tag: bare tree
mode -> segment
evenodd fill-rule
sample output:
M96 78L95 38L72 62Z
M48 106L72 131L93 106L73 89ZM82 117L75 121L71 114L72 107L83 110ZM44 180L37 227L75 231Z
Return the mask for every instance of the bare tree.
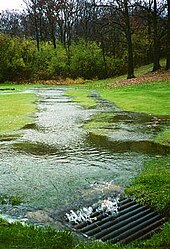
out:
M8 34L13 37L14 36L18 36L22 37L23 35L22 17L22 13L19 12L14 10L13 11L5 10L7 11L2 11L0 14L0 32L5 33L3 34Z
M113 5L113 15L117 16L116 17L116 19L114 19L112 23L118 25L119 25L120 29L124 32L126 38L127 50L128 53L127 58L128 67L127 70L127 77L128 79L136 77L134 75L134 63L133 52L132 35L131 22L132 14L133 14L131 10L130 12L130 7L133 8L133 5L131 5L130 1L126 0L120 0L122 1L115 0Z
M29 17L29 19L32 23L32 26L34 30L34 38L36 39L37 47L38 52L40 49L40 42L43 36L44 24L44 0L24 0L24 1L26 5L26 11Z

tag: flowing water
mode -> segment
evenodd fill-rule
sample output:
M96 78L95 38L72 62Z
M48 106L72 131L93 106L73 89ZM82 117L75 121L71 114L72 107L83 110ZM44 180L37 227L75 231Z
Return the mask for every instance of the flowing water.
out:
M162 155L169 152L169 148L152 143L149 139L153 136L154 132L146 129L149 125L153 124L153 117L146 115L122 112L112 104L103 100L94 92L91 97L94 97L98 103L97 107L93 109L84 109L77 104L64 94L69 88L61 87L43 87L31 90L39 96L38 107L38 111L35 118L35 123L24 126L22 135L18 138L1 139L0 144L0 175L1 195L16 195L23 196L26 204L42 210L55 209L65 206L79 206L83 201L92 202L122 192L123 187L141 170L145 159L157 155ZM87 129L83 129L83 124L89 121L95 113L113 113L111 121L113 127L108 127L108 131L107 136L96 136Z

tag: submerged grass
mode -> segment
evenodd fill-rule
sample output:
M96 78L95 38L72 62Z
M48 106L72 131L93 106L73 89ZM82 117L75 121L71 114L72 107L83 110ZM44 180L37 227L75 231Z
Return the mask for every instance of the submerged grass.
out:
M107 135L109 130L112 129L113 129L113 118L114 114L112 113L99 113L94 115L93 116L93 117L84 124L83 127L84 128L95 135L103 136Z
M0 195L0 204L14 205L18 205L22 203L23 203L24 199L23 197L17 195L13 196L12 194L12 196L4 195Z
M164 130L158 134L159 135L155 138L155 142L156 142L166 145L170 145L170 128L168 127L166 128L164 129L166 130Z
M88 90L79 88L78 89L70 90L67 92L67 96L72 96L73 101L77 102L78 103L83 107L88 109L89 108L95 107L96 106L96 102L89 96L90 92Z

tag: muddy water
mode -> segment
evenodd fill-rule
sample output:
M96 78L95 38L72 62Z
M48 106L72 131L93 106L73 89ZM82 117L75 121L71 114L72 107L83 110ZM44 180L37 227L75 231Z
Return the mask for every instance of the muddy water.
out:
M64 95L68 88L54 87L52 88L40 88L32 90L39 96L38 107L38 111L35 118L35 123L23 127L23 135L18 138L12 139L1 139L0 152L0 181L1 189L0 194L5 195L16 195L23 196L26 204L38 208L45 209L49 208L56 209L64 205L70 206L73 202L77 206L82 204L84 200L91 202L98 200L117 193L121 193L123 188L141 169L145 159L157 155L163 155L169 152L169 148L163 147L155 144L149 141L155 132L151 129L146 132L146 127L152 124L152 118L144 115L135 116L136 114L122 112L113 105L106 101L101 100L95 93L93 96L98 103L97 108L86 110L71 101L72 100ZM108 127L108 131L106 136L97 136L90 131L82 128L83 124L89 121L95 113L113 113L111 120L112 126Z

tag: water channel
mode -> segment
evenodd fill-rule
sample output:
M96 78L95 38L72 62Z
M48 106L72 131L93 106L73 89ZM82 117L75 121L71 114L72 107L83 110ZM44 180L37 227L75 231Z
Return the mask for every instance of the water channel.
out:
M163 155L169 153L169 149L151 142L154 133L153 129L150 131L145 128L153 124L153 116L123 112L112 104L101 99L96 92L93 92L91 97L95 98L98 104L96 108L90 109L85 109L75 103L68 97L65 94L68 88L64 87L40 87L29 91L35 93L39 98L37 105L38 110L35 116L35 122L24 127L21 137L9 140L5 139L0 141L0 175L1 195L16 195L24 197L24 205L43 210L56 210L62 207L77 207L87 203L91 203L110 196L122 193L123 189L130 181L142 168L145 160L151 157ZM114 129L109 126L107 136L98 136L83 127L96 113L109 113L113 114L111 118ZM2 207L1 211L9 213L9 209ZM161 121L162 125L165 125L165 121Z

